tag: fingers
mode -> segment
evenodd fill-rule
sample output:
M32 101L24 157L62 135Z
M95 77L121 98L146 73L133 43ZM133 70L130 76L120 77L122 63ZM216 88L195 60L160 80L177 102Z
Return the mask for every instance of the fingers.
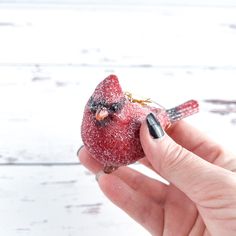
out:
M141 127L140 132L140 139L145 153L147 158L150 162L156 171L162 175L166 179L176 186L192 199L194 202L198 202L202 196L209 196L209 193L202 192L202 188L203 189L208 192L212 187L212 185L218 185L217 190L219 186L223 187L230 177L227 177L230 172L224 169L210 163L204 160L198 156L184 148L173 140L166 134L162 138L154 139L150 134L146 122L144 122Z
M152 170L155 171L155 170L152 165L146 157L145 157L141 159L140 158L139 163L140 163Z
M225 156L225 153L222 147L213 141L204 134L184 121L180 121L170 127L167 131L168 135L179 144L184 147L188 150L203 158L209 162L214 163L215 163L217 159L223 157L221 156Z
M236 157L230 153L226 151L218 144L213 141L204 134L189 124L183 121L179 121L168 129L167 132L171 137L176 142L190 151L201 157L209 162L213 163L226 169L236 172Z
M113 174L117 176L125 182L133 189L137 192L139 192L147 196L158 204L163 205L167 191L168 186L161 182L157 180L150 178L139 172L128 167L122 167L113 173Z
M119 177L115 175L111 174L107 175L108 174L101 174L98 181L101 189L108 198L116 205L123 210L135 220L146 228L149 232L154 233L155 231L155 235L162 235L163 219L163 208L150 199L147 195L138 192L132 188L123 180Z
M112 174L115 175L121 179L125 182L133 189L137 192L139 192L148 196L152 199L156 201L157 203L162 204L164 201L168 186L162 183L157 180L150 178L128 167L121 167ZM95 174L99 173L103 168L104 167L93 158L91 156L84 146L80 151L79 154L79 158L81 163L92 172Z
M101 189L104 193L112 202L123 210L152 233L153 232L157 233L161 235L163 223L163 210L162 205L164 201L167 190L167 186L138 172L127 167L123 167L110 174L98 174L98 182ZM87 150L83 147L79 153L79 158L81 163L91 171L95 173L101 172L103 166L91 157Z
M82 164L93 173L96 174L103 169L103 166L93 158L92 157L86 149L85 147L82 147L79 152L80 153L77 153L79 159L81 163Z

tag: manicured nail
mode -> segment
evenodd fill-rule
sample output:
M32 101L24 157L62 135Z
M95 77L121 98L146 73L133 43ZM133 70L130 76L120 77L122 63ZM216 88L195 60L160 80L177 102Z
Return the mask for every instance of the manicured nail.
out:
M84 145L80 145L82 146L78 149L77 154L78 157L79 155L80 150L84 147Z
M153 114L154 113L150 113L147 117L148 118L146 118L149 131L150 135L155 139L156 139L160 138L164 136L164 132L162 128L160 123Z
M99 182L99 179L101 175L105 174L103 170L102 170L98 172L95 176L96 181Z

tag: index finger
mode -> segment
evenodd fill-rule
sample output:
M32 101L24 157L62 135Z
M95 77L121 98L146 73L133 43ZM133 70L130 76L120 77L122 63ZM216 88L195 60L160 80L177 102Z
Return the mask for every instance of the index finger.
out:
M217 164L216 163L217 159L219 159L226 156L226 154L224 150L220 145L213 141L203 133L197 129L186 122L184 121L180 121L173 125L166 131L169 136L179 144L190 151L201 157L209 162Z

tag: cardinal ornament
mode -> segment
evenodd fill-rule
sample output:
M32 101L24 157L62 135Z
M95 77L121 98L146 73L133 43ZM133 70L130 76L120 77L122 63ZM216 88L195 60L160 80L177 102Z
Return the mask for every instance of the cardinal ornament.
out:
M119 167L133 163L145 156L140 142L139 131L141 124L146 118L147 115L151 113L158 119L163 129L167 129L173 123L197 112L198 110L198 105L197 101L193 100L188 101L180 105L170 109L165 109L161 107L154 107L150 100L139 100L135 99L129 94L123 92L116 75L110 75L98 84L94 92L88 101L85 107L81 130L82 139L87 149L91 154L94 159L101 163L104 167L104 172L109 173Z

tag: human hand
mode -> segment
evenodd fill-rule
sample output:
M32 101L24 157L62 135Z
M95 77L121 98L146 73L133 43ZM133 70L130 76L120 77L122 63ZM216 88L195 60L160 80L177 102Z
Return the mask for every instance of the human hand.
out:
M101 174L102 166L92 158L86 149L82 148L79 153L79 157L82 164L97 175L99 186L106 196L115 204L126 212L134 219L141 224L153 235L198 235L236 235L236 173L236 157L225 151L218 145L187 123L180 121L171 127L164 136L158 139L154 139L150 136L146 122L143 123L140 130L140 138L146 157L140 160L141 163L151 168L170 182L169 186L155 179L150 178L128 167L121 167L116 171L110 174Z

